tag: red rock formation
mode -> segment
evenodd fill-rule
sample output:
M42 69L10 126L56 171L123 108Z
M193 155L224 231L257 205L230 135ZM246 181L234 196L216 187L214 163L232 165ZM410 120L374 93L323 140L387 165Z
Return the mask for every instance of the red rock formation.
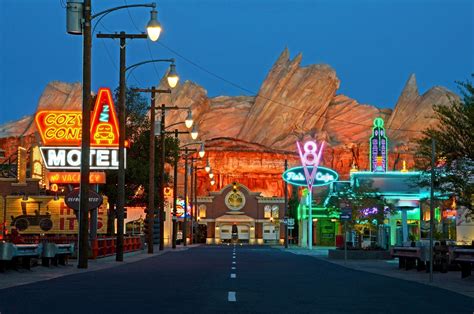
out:
M201 193L238 181L256 191L262 191L265 196L281 196L283 192L281 176L285 157L294 165L299 163L294 141L312 138L327 141L322 164L338 171L343 179L347 179L352 163L362 170L369 169L369 140L374 118L381 117L385 120L389 142L389 169L400 169L402 160L406 160L409 168L413 166L414 140L421 130L434 123L432 104L449 105L451 99L459 99L456 95L442 87L434 87L420 96L414 74L409 78L393 111L359 103L344 95L335 95L340 83L334 70L329 65L317 65L301 66L301 53L291 61L286 48L272 67L256 96L222 96L209 98L205 89L195 83L188 81L178 85L171 94L159 94L156 103L191 108L196 122L200 130L200 138L206 141L206 146L218 185L211 187L206 176L200 176L199 189ZM52 82L46 88L39 102L38 109L58 109L79 110L81 106L81 85ZM31 117L26 117L19 121L0 126L0 138L15 137L34 133L35 127ZM166 126L176 124L177 129L184 130L182 123L188 115L186 111L170 110L166 116ZM17 141L9 141L8 146L3 140L0 145L3 149L17 145ZM190 142L189 137L182 137L182 142Z

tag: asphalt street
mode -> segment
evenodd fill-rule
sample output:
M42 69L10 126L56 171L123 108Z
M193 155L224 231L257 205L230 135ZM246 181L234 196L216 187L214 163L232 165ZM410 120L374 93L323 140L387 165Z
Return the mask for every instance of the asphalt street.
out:
M0 290L0 313L149 313L405 313L474 313L474 299L445 290L420 284L349 269L309 256L296 255L267 247L232 246L203 246L176 253L169 253L113 268L73 275L16 287Z

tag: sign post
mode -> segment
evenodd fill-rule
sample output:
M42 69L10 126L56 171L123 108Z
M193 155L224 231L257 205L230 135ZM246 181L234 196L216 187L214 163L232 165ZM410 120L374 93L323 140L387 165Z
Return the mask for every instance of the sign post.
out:
M325 142L321 142L318 153L318 147L315 141L308 141L304 144L302 149L300 142L296 142L304 172L309 193L308 198L308 208L309 212L308 217L308 249L312 250L313 235L312 233L313 229L312 212L312 190L317 171ZM310 173L309 169L310 165L312 168Z
M352 212L351 208L342 208L340 216L340 220L343 221L344 221L344 238L343 236L344 242L344 262L347 263L347 221L351 220L352 216Z

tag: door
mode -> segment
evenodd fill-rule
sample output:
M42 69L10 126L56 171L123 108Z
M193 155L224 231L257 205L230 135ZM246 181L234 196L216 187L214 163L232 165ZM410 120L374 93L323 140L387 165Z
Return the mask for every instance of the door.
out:
M275 226L272 224L268 225L264 225L263 228L263 240L273 241L277 239L276 231L275 230Z
M230 224L226 225L221 225L220 228L220 236L221 240L231 240L232 232L232 225Z
M238 228L238 236L239 240L241 240L248 241L250 237L249 234L249 226L245 225L239 225Z

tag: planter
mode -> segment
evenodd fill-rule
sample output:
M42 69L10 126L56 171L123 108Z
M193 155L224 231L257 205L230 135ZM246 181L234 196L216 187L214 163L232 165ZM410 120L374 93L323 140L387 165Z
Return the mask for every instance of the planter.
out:
M392 259L391 254L390 256L390 251L380 250L372 250L374 251L366 250L347 250L347 259L356 260L385 260ZM344 259L344 250L328 250L328 259Z

